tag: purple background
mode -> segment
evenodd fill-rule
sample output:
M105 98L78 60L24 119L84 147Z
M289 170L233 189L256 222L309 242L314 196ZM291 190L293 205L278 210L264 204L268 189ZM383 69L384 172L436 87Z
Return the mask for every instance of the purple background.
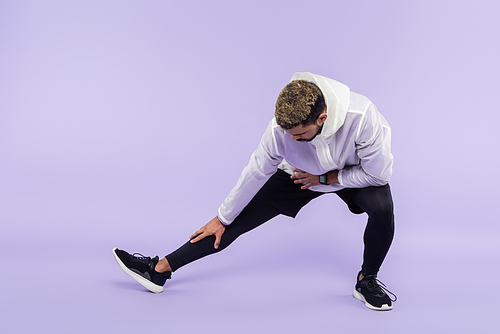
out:
M0 1L0 24L0 332L5 333L135 333L139 332L214 333L288 333L373 332L378 333L483 332L496 327L500 250L497 214L499 117L496 99L500 85L498 4L494 1L258 1ZM393 127L394 174L391 183L396 206L396 239L379 276L399 298L392 312L381 313L368 310L351 295L361 261L362 237L366 216L353 216L336 196L325 196L311 203L293 220L282 216L241 238L226 251L194 263L176 272L163 294L152 295L121 271L111 254L113 246L161 257L176 248L213 216L249 159L274 111L274 102L280 90L298 70L330 76L371 99Z

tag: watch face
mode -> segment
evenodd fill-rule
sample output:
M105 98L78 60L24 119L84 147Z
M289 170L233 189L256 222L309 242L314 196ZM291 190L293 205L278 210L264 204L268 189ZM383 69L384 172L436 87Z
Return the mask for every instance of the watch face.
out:
M319 180L320 184L326 184L326 175L324 174L319 176Z

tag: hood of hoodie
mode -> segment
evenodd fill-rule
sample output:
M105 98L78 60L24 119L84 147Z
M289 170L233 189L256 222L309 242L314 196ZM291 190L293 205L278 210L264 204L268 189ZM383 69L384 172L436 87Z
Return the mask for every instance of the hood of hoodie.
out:
M316 84L322 92L324 96L327 110L327 117L320 135L326 139L330 139L344 123L350 103L350 89L345 85L339 82L329 78L307 72L298 72L293 75L291 81L298 80L305 80Z

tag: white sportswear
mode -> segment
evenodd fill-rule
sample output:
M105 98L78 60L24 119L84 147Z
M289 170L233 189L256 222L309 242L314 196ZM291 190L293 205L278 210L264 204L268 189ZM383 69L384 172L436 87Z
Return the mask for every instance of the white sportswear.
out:
M300 142L293 140L289 134L277 124L275 118L271 120L258 147L252 155L248 164L242 172L236 185L218 209L218 218L226 225L231 224L264 184L279 168L291 174L294 167L315 175L320 175L333 170L338 170L339 184L312 186L309 190L323 192L331 192L346 188L357 188L386 185L392 173L393 157L391 153L391 131L388 123L371 101L362 95L350 91L347 86L334 80L306 72L294 74L291 80L305 80L315 83L321 90L325 98L327 109L327 118L320 133L311 142Z

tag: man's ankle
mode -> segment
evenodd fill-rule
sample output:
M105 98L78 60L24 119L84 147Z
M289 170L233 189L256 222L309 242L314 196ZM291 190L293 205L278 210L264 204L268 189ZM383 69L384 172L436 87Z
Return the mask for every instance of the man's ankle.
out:
M155 271L159 273L171 272L172 270L166 258L162 258L164 259L159 260L155 267Z

